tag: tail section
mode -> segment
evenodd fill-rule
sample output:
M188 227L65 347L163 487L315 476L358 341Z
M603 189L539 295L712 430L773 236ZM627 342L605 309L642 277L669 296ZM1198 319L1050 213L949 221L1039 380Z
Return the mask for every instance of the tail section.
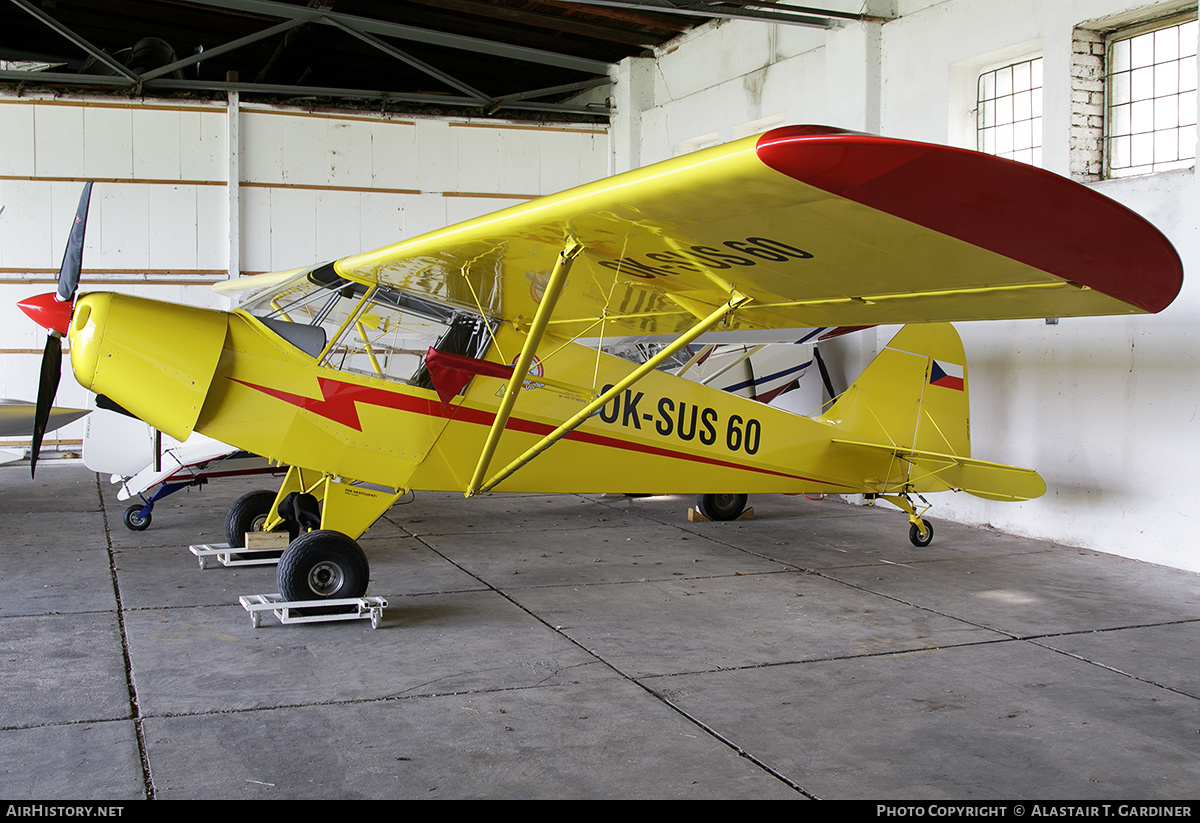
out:
M863 484L879 493L894 493L960 490L990 499L1017 500L1039 497L1045 490L1044 482L1034 471L971 459L967 363L961 340L951 324L906 325L821 419L840 430L833 442L836 451L868 470Z

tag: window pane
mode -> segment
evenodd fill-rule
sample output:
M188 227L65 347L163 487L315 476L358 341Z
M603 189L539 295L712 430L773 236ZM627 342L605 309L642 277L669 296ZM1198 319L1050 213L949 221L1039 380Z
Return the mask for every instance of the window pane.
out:
M1181 25L1179 34L1180 40L1180 57L1196 56L1197 51L1197 38L1198 28L1197 21L1191 21Z
M1168 129L1173 129L1179 125L1178 112L1178 96L1173 95L1165 97L1161 97L1155 100L1154 126L1155 130Z
M982 151L1022 162L1038 164L1041 158L1042 106L1042 58L1034 58L1005 66L981 74L978 84L977 113L977 148Z
M1131 70L1130 51L1130 41L1127 39L1118 41L1112 45L1110 59L1112 72L1125 72Z
M1133 100L1144 100L1151 99L1154 95L1154 71L1152 67L1147 67L1133 70L1131 77L1131 95Z
M1117 105L1130 102L1132 98L1130 83L1131 76L1129 72L1120 72L1122 73L1112 75L1110 83L1110 96L1112 105Z
M1154 62L1153 57L1153 48L1154 44L1153 33L1131 37L1131 65L1134 69L1151 66Z
M1179 65L1178 61L1156 64L1154 71L1154 93L1156 97L1176 94L1179 90Z
M1173 27L1154 32L1154 63L1172 62L1179 59L1179 51L1178 28Z
M1197 73L1196 56L1197 22L1192 20L1128 36L1115 35L1108 43L1107 108L1106 126L1107 168L1109 176L1149 173L1174 168L1185 168L1194 164L1196 137L1196 99Z

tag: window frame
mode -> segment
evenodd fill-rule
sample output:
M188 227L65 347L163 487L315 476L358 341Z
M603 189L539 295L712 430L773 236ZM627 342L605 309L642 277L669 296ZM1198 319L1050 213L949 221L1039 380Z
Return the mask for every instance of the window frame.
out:
M1134 67L1116 69L1115 49L1119 43L1130 41L1140 36L1197 22L1197 11L1191 10L1141 21L1104 32L1104 109L1102 145L1103 164L1102 179L1119 179L1195 168L1197 123L1188 124L1193 130L1192 156L1168 160L1156 160L1154 144L1156 135L1169 129L1187 128L1178 124L1155 130L1153 123L1158 113L1151 113L1151 129L1147 132L1126 131L1116 132L1118 117L1116 109L1123 106L1130 106L1130 129L1133 128L1133 106L1137 103L1146 103L1152 109L1156 108L1156 101L1173 96L1193 95L1192 107L1194 112L1196 97L1200 92L1196 87L1173 92L1142 98L1134 98L1132 88ZM1151 143L1149 163L1132 164L1133 138L1145 134ZM1129 161L1127 165L1113 166L1116 154L1115 141L1129 138ZM1129 75L1130 90L1128 99L1117 100L1114 89L1118 82L1117 75ZM1196 60L1196 54L1172 58L1175 64L1188 59ZM1153 62L1149 66L1139 67L1152 69L1156 66L1169 64L1173 61Z
M980 68L975 75L974 109L975 119L974 128L975 150L1039 168L1043 167L1044 127L1044 54L1039 51L1008 59ZM1032 79L1033 67L1037 63L1041 82L1036 86L1031 82L1027 88L1000 96L995 94L989 98L983 98L984 77L1029 63ZM985 125L985 104L989 101L1014 98L1025 91L1030 93L1030 116L1019 120L1014 117L1009 123ZM990 129L994 132L1000 125L1011 126L1024 122L1030 122L1030 146L1020 149L1012 149L1003 153L996 150L995 140L991 150L986 149L985 131ZM1029 159L1022 159L1014 155L1025 150L1031 153ZM1041 105L1035 105L1035 99Z

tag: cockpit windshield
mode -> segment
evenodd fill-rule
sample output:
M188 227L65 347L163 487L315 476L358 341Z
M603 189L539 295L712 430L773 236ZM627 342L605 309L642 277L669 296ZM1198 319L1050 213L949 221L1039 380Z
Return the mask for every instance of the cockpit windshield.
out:
M483 357L491 341L491 327L482 316L438 304L390 287L372 286L348 281L338 276L331 266L324 266L295 279L289 287L254 300L242 307L290 342L318 359L320 364L347 371L430 387L424 364L426 352L431 348L472 357Z

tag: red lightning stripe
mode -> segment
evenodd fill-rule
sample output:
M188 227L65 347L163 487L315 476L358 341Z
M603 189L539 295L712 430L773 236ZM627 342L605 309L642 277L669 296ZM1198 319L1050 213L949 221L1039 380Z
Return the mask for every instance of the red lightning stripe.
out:
M494 421L494 414L461 406L444 409L440 403L378 388L345 383L327 378L317 378L323 397L311 398L235 379L238 383L355 430L363 431L355 403L361 403L434 417L454 418L460 421L488 426ZM823 482L816 479L653 446L635 443L604 435L573 431L565 439L618 449L801 480ZM511 417L505 429L543 436L551 433L554 427L529 420Z
M318 378L318 383L322 396L318 398L307 397L237 379L233 381L360 432L362 428L356 404L360 403L428 415L437 415L436 404L417 398L381 389L342 382L325 378Z

